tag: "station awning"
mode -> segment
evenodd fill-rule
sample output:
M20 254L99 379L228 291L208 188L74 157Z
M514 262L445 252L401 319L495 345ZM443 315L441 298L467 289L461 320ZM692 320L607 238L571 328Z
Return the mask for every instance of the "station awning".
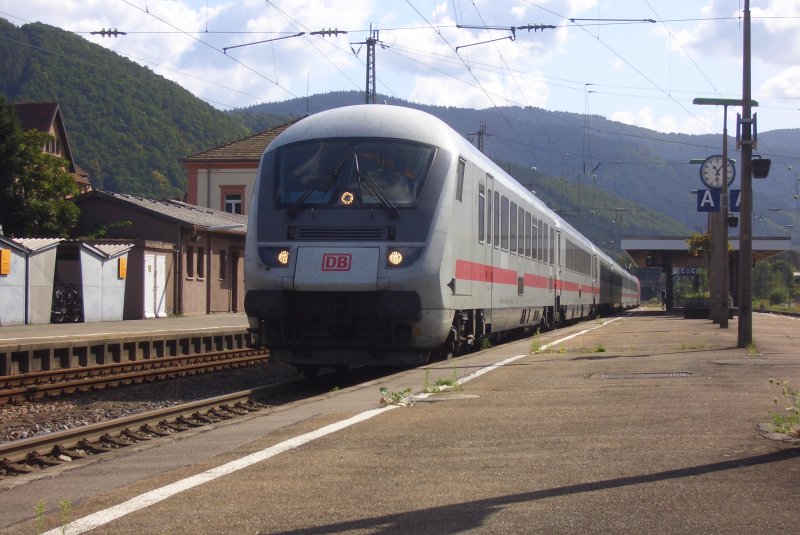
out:
M689 254L688 237L672 237L623 237L621 241L622 249L630 255L637 267L658 267L663 265L663 259L668 256L672 259L672 267L704 267L703 256L695 257ZM752 241L752 253L757 262L787 250L791 249L791 238L787 237L755 237ZM739 237L730 237L729 241L735 251L739 251Z

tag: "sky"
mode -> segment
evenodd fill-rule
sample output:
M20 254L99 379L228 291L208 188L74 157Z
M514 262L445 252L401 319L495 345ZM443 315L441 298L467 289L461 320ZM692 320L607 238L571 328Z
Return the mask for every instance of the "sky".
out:
M742 99L743 81L743 0L133 0L0 0L0 16L17 25L38 21L64 29L114 51L183 86L198 97L223 110L341 90L366 90L367 39L376 37L375 60L378 93L422 104L476 108L516 105L594 115L663 132L722 133L722 108L692 104L695 97ZM752 98L757 101L758 131L800 127L800 0L751 0L752 56ZM728 132L733 135L737 108L729 109ZM91 34L105 29L127 33L114 37Z

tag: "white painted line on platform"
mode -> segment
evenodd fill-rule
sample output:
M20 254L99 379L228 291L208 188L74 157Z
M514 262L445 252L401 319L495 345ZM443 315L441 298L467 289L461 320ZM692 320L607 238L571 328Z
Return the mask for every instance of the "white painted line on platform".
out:
M201 473L140 495L125 502L82 518L64 526L48 531L43 535L76 535L99 527L121 517L167 499L177 494L218 478L235 472L315 440L371 418L399 406L395 405L387 405L382 407L366 411L345 420L328 425L314 431L299 436Z
M581 331L557 340L548 344L541 346L540 351L545 350L553 346L564 342L587 333L594 330L601 328L609 324L620 320L624 317L617 317L606 321L603 323L594 327L587 329Z
M212 469L140 495L120 504L97 512L55 529L45 532L44 535L77 535L95 529L112 521L167 499L179 493L238 471L310 442L372 418L389 410L396 408L400 405L388 405L363 412L345 420L328 425L314 431L293 438ZM511 357L471 373L459 379L457 384L463 384L482 375L530 355L524 354ZM562 338L542 347L542 350L602 327L623 318L619 317L607 321L602 324Z

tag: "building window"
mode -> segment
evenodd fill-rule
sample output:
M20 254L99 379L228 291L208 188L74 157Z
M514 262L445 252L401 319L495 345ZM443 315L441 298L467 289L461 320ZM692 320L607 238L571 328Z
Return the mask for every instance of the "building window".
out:
M194 278L194 247L190 246L186 246L186 257L185 261L186 271L186 277L190 279Z
M220 198L221 210L230 213L244 215L245 191L245 186L220 186Z
M197 260L196 271L198 279L205 279L205 256L203 247L198 247L196 256Z
M219 280L227 280L227 250L219 250Z
M238 214L242 214L242 199L240 194L226 194L224 197L224 211L229 213Z

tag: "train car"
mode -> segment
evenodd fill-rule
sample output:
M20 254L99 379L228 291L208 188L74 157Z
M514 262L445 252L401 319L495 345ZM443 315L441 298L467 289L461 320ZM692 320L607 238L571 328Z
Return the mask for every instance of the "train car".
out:
M482 344L482 339L521 329L551 328L563 322L633 305L636 280L445 123L421 111L396 106L362 105L329 110L304 118L286 130L266 150L261 160L249 217L245 258L245 310L259 344L270 349L271 359L307 368L361 364L417 364L427 361L432 352L457 353Z

